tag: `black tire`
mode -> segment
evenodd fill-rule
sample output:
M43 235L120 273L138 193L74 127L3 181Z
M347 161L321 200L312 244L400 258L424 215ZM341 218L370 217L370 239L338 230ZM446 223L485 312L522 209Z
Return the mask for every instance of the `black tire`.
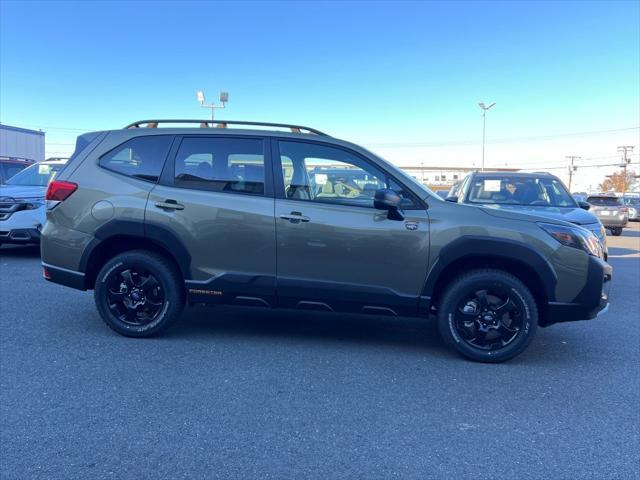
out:
M156 334L165 329L181 315L185 302L184 283L179 273L172 263L160 254L142 250L135 250L117 255L104 265L97 276L95 284L94 299L98 310L104 322L117 333L131 337L148 337Z
M497 363L511 359L523 352L528 346L535 335L538 323L538 309L535 299L527 287L515 276L500 270L474 270L455 279L447 288L438 307L437 312L439 330L444 341L460 354L469 359L480 362Z
M616 228L612 228L611 231L613 236L621 236L623 229L620 227L614 227Z

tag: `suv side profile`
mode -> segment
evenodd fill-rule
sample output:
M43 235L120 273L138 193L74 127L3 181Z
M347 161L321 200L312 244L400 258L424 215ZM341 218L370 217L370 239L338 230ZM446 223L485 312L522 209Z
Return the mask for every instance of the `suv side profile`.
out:
M593 233L564 221L445 202L396 167L361 147L302 126L228 121L150 120L133 123L125 129L82 134L72 157L47 189L48 219L42 231L41 252L45 279L82 290L93 290L97 309L107 325L120 334L142 338L160 332L178 318L186 305L204 303L304 310L425 317L435 313L443 340L466 358L497 363L519 355L531 343L537 327L559 322L594 318L607 310L612 268L602 259L603 251ZM235 125L286 128L291 131L229 128ZM201 128L173 128L170 124L198 123Z

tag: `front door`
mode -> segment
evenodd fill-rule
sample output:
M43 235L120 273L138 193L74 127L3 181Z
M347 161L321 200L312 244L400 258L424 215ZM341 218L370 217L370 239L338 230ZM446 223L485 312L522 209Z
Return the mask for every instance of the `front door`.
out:
M186 283L191 302L240 304L260 306L275 305L275 229L273 213L274 201L270 179L271 167L266 168L265 140L261 138L212 136L185 136L179 139L163 172L161 182L151 191L147 205L145 224L147 230L162 225L175 233L191 257L191 277Z
M406 315L416 315L420 295L426 276L429 246L428 217L425 208L391 177L363 157L349 150L322 144L300 141L280 140L273 150L278 161L274 162L276 185L275 217L277 232L277 262L278 302L283 307L320 310ZM391 188L399 192L403 199L404 219L400 221L387 219L387 212L373 209L373 197L376 189Z

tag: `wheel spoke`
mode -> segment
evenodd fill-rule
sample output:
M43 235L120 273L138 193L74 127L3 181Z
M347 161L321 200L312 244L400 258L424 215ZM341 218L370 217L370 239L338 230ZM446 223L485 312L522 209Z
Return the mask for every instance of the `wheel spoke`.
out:
M516 328L512 328L506 325L502 322L500 324L497 331L501 334L502 339L507 340L511 339L518 331L518 329Z
M122 301L125 295L123 292L122 292L110 290L108 292L109 297L111 301Z
M122 271L120 274L123 279L124 279L127 286L135 286L135 284L133 280L132 273L130 269L129 269Z
M479 302L479 305L481 309L486 309L489 305L487 297L487 291L485 290L481 290L476 292L475 293L475 294Z
M142 277L142 280L139 286L145 293L154 288L158 285L158 283L154 276L150 275L146 277Z
M505 314L512 311L517 309L517 307L510 297L508 297L506 301L501 305L495 308L494 311L495 314L498 318L502 318L504 314Z

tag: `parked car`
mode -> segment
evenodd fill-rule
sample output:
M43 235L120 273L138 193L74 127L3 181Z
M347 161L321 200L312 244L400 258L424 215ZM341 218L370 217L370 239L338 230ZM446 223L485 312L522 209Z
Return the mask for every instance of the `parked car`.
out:
M30 160L9 158L4 157L0 157L0 185L2 185L16 174L33 164L34 162Z
M302 126L258 123L149 120L134 123L123 129L81 135L74 156L47 188L48 219L42 231L41 253L44 279L81 290L93 289L97 309L106 324L121 335L143 338L161 332L179 317L186 304L221 304L317 311L424 317L435 314L443 340L460 354L477 361L500 362L518 355L530 344L537 328L559 322L594 318L607 310L612 268L604 260L600 242L590 231L560 219L445 202L401 170L359 146ZM168 124L201 124L201 128L171 128ZM263 127L259 129L227 128L239 125ZM286 128L291 131L268 131L265 127Z
M465 177L458 192L458 196L451 197L447 200L477 206L512 211L546 217L552 219L566 221L575 224L592 232L600 241L606 260L607 252L606 231L602 224L594 214L588 211L591 206L584 202L576 201L568 191L560 179L549 173L525 173L495 172L485 171L483 172L472 172Z
M591 205L591 210L598 217L606 229L610 230L613 236L621 236L623 228L627 226L628 220L628 207L624 206L620 198L614 195L602 194L597 195L591 195L587 198L587 202Z
M0 246L4 243L19 244L37 244L40 240L40 230L46 219L45 194L49 182L63 166L67 160L55 159L34 164L24 169L8 180L5 184L0 186Z
M628 210L628 217L629 221L640 221L640 196L631 196L625 195L623 198L623 203L627 206Z

